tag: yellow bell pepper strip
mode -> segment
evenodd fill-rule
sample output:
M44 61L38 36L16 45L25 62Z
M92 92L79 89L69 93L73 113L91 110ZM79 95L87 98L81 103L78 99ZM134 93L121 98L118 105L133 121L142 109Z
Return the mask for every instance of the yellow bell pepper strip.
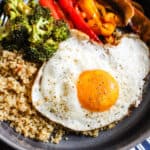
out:
M98 37L94 32L88 25L84 20L81 15L77 8L74 7L74 0L58 0L58 4L59 4L63 11L67 13L74 24L75 27L80 30L89 35L90 38L100 43L102 43Z
M87 21L89 26L97 33L95 34L98 34L100 30L99 27L101 26L100 17L99 11L96 6L95 1L91 0L79 0L78 3L78 4L82 11L86 14L86 19L89 21Z
M117 16L114 14L110 12L106 14L102 19L102 21L111 23L115 25L116 25L117 20Z
M94 18L95 20L99 21L100 16L99 13L99 12L94 1L92 0L79 0L78 3L79 7L86 13L88 19Z
M100 24L102 25L98 26L98 25L94 20L90 20L89 19L88 24L93 30L96 34L100 35L107 36L111 35L114 31L116 26L113 24L108 22L106 23L104 22Z
M111 35L114 31L116 27L116 23L115 16L113 13L107 13L104 7L96 2L94 1L96 0L79 0L78 3L79 6L82 11L86 13L86 18L83 18L87 20L88 24L95 33L99 35L107 36Z
M95 2L96 6L99 11L100 14L102 14L100 15L104 17L106 14L106 10L103 5L102 5L97 2Z
M105 36L105 41L106 43L115 44L115 39L113 35L110 36L106 37Z
M100 30L102 35L107 36L111 35L114 31L116 26L115 26L111 23L103 23L101 29Z

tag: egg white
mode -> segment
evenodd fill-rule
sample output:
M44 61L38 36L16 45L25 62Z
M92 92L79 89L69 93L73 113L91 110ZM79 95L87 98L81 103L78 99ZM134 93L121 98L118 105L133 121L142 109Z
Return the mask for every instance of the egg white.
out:
M130 106L133 105L138 106L142 98L142 93L144 82L144 77L148 74L150 66L149 53L148 47L137 36L133 35L129 35L122 38L120 42L117 46L101 46L93 43L88 39L83 36L79 36L80 34L76 32L73 32L72 36L68 39L60 44L59 48L52 58L42 66L39 72L32 88L32 102L36 109L45 116L51 120L73 130L80 131L85 131L103 127L112 123L113 122L120 120L128 114ZM104 70L108 72L115 78L119 85L119 97L115 105L112 106L109 110L102 112L91 112L81 107L78 99L77 94L76 84L79 76L83 71L89 70L93 70L95 69L100 69Z

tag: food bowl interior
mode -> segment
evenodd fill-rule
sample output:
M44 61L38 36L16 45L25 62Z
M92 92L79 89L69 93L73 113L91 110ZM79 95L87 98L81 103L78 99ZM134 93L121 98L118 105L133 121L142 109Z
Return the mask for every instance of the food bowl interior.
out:
M150 80L148 80L145 86L145 91L143 95L143 100L139 107L136 109L134 109L131 116L127 117L122 121L114 128L110 130L101 132L98 137L94 138L82 136L71 134L67 135L68 139L66 142L66 140L62 140L59 144L55 144L47 143L40 142L26 138L21 135L17 133L11 128L10 128L8 123L4 122L0 122L0 139L5 142L9 145L15 148L22 150L39 150L46 149L50 150L52 149L61 150L65 150L70 149L68 150L91 149L101 149L99 148L110 150L108 149L124 148L143 136L144 138L144 134L150 131L149 126L150 128L150 116L149 118L150 110ZM150 17L150 1L148 0L142 0L144 1L140 1L140 2L143 6L145 10L146 15Z

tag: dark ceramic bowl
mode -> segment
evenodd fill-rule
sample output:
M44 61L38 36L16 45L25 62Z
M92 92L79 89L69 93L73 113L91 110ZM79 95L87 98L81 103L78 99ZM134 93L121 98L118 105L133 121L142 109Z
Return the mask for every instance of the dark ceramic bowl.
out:
M63 140L57 145L49 143L44 143L35 141L24 137L15 132L7 123L1 122L0 127L0 139L7 144L12 147L21 150L85 150L83 149L89 150L93 149L96 150L105 149L109 150L118 149L122 149L126 150L130 148L141 141L145 138L149 136L150 136L150 86L150 82L147 82L147 84L145 87L145 93L143 96L143 100L139 107L139 108L133 110L132 114L131 116L126 118L118 124L115 128L108 131L101 132L99 136L96 138L84 137L86 136L69 135L69 140L67 141ZM150 17L150 1L148 0L143 0L139 2L143 5L146 15Z

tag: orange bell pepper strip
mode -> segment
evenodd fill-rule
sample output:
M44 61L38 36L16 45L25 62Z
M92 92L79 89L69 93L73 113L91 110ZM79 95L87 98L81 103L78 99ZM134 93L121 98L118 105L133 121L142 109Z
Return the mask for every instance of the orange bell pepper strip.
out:
M112 13L107 13L104 7L96 2L95 0L79 0L78 3L78 4L82 11L86 13L86 19L88 20L88 24L96 34L100 35L107 36L111 35L114 31L116 27L115 22L115 15Z
M78 3L78 4L82 11L83 10L86 14L88 19L94 18L95 20L99 21L100 15L95 3L93 0L79 0Z

